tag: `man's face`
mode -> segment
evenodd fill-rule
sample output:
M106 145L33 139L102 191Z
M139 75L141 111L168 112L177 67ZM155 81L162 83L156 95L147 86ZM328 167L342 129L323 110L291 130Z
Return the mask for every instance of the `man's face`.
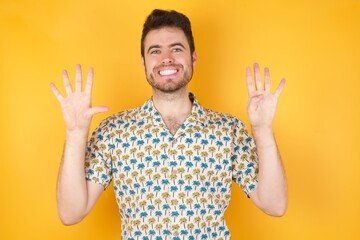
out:
M182 30L178 28L169 27L166 27L150 31L147 35L144 42L144 56L142 59L143 66L145 70L147 80L152 87L154 91L160 91L166 93L173 93L187 86L188 82L191 80L196 60L196 53L191 54L189 45L186 37Z

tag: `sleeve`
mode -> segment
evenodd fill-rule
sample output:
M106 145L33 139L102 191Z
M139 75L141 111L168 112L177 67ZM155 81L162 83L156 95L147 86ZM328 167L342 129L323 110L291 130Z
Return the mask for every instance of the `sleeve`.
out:
M95 129L90 138L87 144L86 154L85 161L85 176L87 181L90 181L95 183L100 184L104 187L104 191L108 187L112 179L112 161L111 154L109 150L109 139L105 136L107 136L107 121L105 120Z
M241 120L235 118L234 125L232 143L232 154L231 158L232 162L232 178L241 188L245 194L249 197L249 193L254 190L257 184L258 164L258 157L254 140L247 131L245 126Z

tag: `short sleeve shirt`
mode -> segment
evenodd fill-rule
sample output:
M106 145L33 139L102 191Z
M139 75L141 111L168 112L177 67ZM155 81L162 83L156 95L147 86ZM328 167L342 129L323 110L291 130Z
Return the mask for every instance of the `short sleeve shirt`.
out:
M247 196L256 186L257 182L258 160L254 141L249 135L244 125L239 119L228 114L220 113L203 108L194 97L191 113L175 134L171 134L163 121L159 112L155 108L151 99L145 102L143 106L118 113L104 120L92 134L87 147L85 168L87 180L100 184L106 189L112 180L114 190L121 217L122 239L161 240L170 239L175 240L190 239L216 239L221 240L230 239L230 233L224 218L224 214L230 202L232 181L236 182Z

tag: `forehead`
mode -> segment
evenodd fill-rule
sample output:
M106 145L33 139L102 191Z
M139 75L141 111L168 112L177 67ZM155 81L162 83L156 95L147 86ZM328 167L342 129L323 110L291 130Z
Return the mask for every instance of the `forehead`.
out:
M150 46L156 45L163 46L168 46L174 43L179 43L183 44L186 48L190 48L186 37L184 33L180 28L172 27L164 27L162 28L156 29L149 31L144 41L144 46L146 51Z

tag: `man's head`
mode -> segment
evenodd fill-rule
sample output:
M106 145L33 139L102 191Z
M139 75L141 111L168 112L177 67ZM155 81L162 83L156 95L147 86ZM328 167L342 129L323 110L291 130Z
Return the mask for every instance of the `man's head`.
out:
M152 87L154 93L164 93L187 92L187 87L192 77L193 71L196 61L196 54L194 48L194 43L189 19L183 14L173 11L154 10L147 19L144 25L141 46L142 62L148 82Z
M191 24L189 19L183 14L173 10L168 11L164 10L155 9L151 13L147 18L143 26L141 41L141 54L144 58L144 42L147 35L150 31L166 27L172 27L181 29L184 33L187 39L188 43L190 47L191 54L193 54L195 50L195 46L191 28Z

